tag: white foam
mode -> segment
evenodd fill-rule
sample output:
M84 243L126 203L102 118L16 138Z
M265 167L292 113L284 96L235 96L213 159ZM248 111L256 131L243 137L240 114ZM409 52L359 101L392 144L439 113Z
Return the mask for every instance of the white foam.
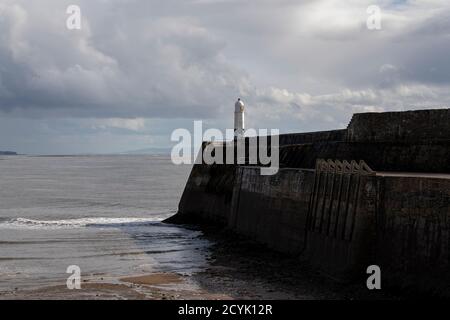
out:
M0 223L0 229L57 229L66 228L70 229L87 227L91 226L102 227L100 226L110 227L133 226L131 225L159 222L165 218L161 216L153 216L148 218L133 218L135 217L118 218L100 217L59 220L38 220L23 218L16 218Z

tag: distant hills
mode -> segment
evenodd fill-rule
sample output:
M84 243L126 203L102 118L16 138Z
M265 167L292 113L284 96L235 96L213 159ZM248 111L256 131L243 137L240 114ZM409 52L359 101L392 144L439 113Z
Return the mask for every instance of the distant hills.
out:
M124 152L119 153L121 154L134 155L170 155L171 153L171 148L157 147L154 147L150 148L136 150L132 150Z
M0 155L17 155L17 153L12 151L0 151Z

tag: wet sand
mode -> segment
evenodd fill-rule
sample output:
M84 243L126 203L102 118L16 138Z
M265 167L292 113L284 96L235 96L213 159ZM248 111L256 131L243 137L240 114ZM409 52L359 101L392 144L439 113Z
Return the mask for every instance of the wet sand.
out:
M129 277L120 279L120 281L126 282L138 285L160 285L176 283L182 283L183 281L182 277L176 274L166 273L155 273L157 274L153 274L133 277Z
M173 273L156 273L151 274L121 278L98 279L86 280L81 284L81 289L77 290L69 290L65 285L49 286L35 289L23 290L15 290L8 292L0 293L0 300L184 300L188 299L203 300L228 300L233 298L229 296L205 290L190 283L192 278Z

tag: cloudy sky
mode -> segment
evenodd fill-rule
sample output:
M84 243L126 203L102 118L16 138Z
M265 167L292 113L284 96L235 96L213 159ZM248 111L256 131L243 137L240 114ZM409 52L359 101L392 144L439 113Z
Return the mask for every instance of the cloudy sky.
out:
M0 149L33 154L104 153L170 146L170 134L174 128L193 128L192 120L203 120L205 127L232 128L234 100L240 96L246 104L248 126L255 128L278 128L282 132L313 131L346 127L353 112L401 110L445 107L450 105L450 0L295 0L4 0L0 0ZM78 5L81 9L82 22L81 30L69 30L66 26L68 5ZM366 8L376 4L381 10L381 30L369 30L366 23L369 15Z

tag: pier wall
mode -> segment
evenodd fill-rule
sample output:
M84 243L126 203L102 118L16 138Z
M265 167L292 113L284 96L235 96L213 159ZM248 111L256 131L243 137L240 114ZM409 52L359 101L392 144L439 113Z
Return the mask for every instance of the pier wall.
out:
M314 168L317 159L363 160L373 169L377 171L422 172L450 173L450 140L444 141L437 141L406 143L388 142L384 143L380 142L336 142L336 141L289 145L280 147L280 163L282 167L295 168Z
M308 205L314 181L314 174L313 170L281 169L277 175L271 176L260 176L259 168L245 167L238 167L236 175L236 182L228 226L229 228L265 244L271 248L285 253L300 254L306 243L305 232L308 214Z
M375 261L380 264L388 281L402 287L419 287L436 294L450 296L450 179L408 176L404 177L392 176L378 178L377 185L377 214L376 233L377 237Z
M423 110L396 112L368 113L360 113L354 114L347 128L347 141L352 142L416 142L420 141L425 142L440 140L448 140L450 136L450 109L432 109L428 110Z
M266 245L270 249L297 256L327 275L342 282L366 277L366 267L375 263L382 269L385 281L392 286L404 288L417 288L440 295L450 294L449 260L450 224L450 180L436 177L372 176L330 174L319 183L314 170L289 168L281 169L278 174L271 176L261 176L258 167L230 166L221 172L212 166L198 165L193 171L184 192L176 222L189 223L207 223L224 227Z
M251 238L275 250L296 256L329 276L342 281L351 281L358 278L367 278L366 269L372 263L381 267L384 285L412 289L450 297L450 185L450 154L449 109L399 113L355 114L347 129L314 133L280 135L280 170L274 176L261 176L259 166L196 164L193 168L179 205L179 212L168 222L214 224ZM320 171L316 165L319 159L346 160L363 160L376 172L334 171Z
M236 165L215 165L195 164L189 177L179 204L179 213L176 217L177 222L206 222L217 225L227 225L228 223L235 180Z

